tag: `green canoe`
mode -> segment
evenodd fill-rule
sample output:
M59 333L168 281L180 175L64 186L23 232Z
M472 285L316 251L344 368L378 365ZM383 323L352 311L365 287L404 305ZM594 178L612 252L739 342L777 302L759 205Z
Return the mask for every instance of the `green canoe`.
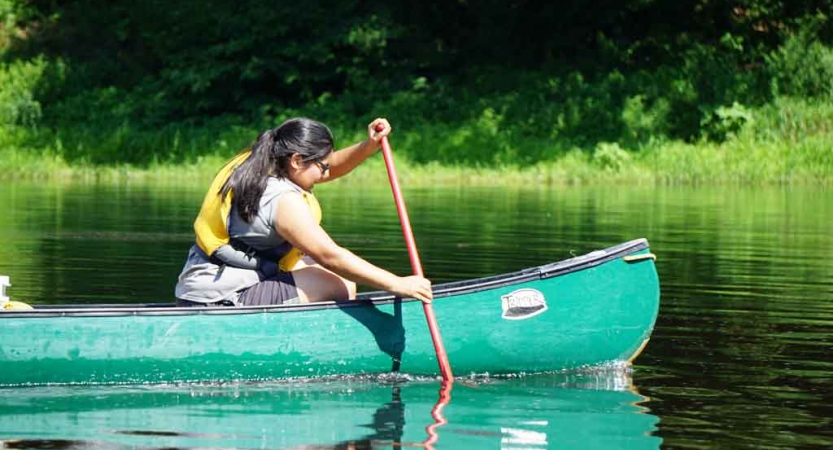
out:
M154 383L194 381L259 380L397 371L418 375L434 375L440 373L420 301L396 298L382 291L363 294L359 300L269 307L178 308L168 304L126 305L42 305L30 311L7 311L0 313L0 385L25 385L83 383ZM654 261L646 240L639 239L570 259L499 276L435 285L434 308L452 368L456 375L548 372L633 359L648 341L659 309L659 286Z

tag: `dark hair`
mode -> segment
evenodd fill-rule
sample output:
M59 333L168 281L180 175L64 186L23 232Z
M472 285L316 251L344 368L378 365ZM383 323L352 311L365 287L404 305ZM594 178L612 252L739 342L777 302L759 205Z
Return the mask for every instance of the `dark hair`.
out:
M305 162L318 158L323 159L333 150L334 140L331 131L323 123L305 118L294 118L286 121L276 128L261 133L250 149L251 154L233 173L220 190L220 194L224 199L229 192L233 192L232 203L241 217L248 223L258 213L260 199L266 188L269 176L287 178L289 173L289 161L293 154L299 154Z

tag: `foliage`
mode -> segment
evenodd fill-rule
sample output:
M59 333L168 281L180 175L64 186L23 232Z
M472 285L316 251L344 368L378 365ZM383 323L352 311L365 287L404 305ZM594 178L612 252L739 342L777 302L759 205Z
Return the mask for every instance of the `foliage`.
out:
M536 166L540 164L583 164L611 172L624 170L661 148L723 148L744 140L750 129L761 140L773 105L810 98L833 103L833 27L830 0L740 0L733 2L650 0L604 0L590 9L581 1L392 2L371 7L353 0L310 0L297 6L250 0L237 1L85 0L62 2L35 0L0 0L0 141L6 150L37 149L68 164L150 167L160 164L191 164L208 155L224 155L245 146L261 130L294 115L308 115L330 123L344 142L359 138L367 120L383 114L395 124L402 151L415 163L488 168ZM787 131L773 131L775 142L807 143L791 137L795 127L825 128L800 115L810 106L794 107L795 123L774 123Z
M829 150L833 132L833 103L783 97L761 107L746 109L751 117L723 142L700 141L689 143L677 140L651 140L638 151L627 151L617 143L599 143L591 153L576 148L554 152L551 158L523 163L492 165L414 160L448 144L448 133L460 132L459 128L445 127L395 131L393 142L402 181L408 184L502 184L608 182L727 183L833 183L833 153ZM0 179L12 177L65 177L98 180L148 180L155 183L189 183L194 180L208 181L222 163L255 136L260 127L227 120L193 128L171 127L155 132L132 130L112 131L107 140L98 144L97 151L88 151L84 145L94 141L84 131L48 136L40 131L26 128L0 129ZM344 181L359 180L363 183L387 182L382 160L377 156L359 167L358 173ZM494 148L533 145L548 146L550 142L526 141L520 144L508 137L515 134L499 132L493 136ZM341 145L359 140L362 130L336 125L333 131ZM139 162L124 162L125 157L114 154L103 164L93 157L119 151L133 151L130 157ZM137 149L175 149L179 157L173 158L163 150L148 157ZM466 126L470 131L484 124L474 121Z
M704 116L702 123L703 131L705 135L713 140L720 141L724 140L729 136L734 134L741 130L747 124L753 122L753 115L750 110L737 102L734 102L731 106L722 106L717 108L711 113Z
M768 68L772 75L772 85L776 94L822 98L833 102L833 47L828 46L819 40L818 35L821 24L828 21L827 16L820 14L811 20L796 34L789 37L784 44L768 55L766 59Z
M12 0L0 0L0 46L4 47L8 46L8 42L11 38L17 22L18 12L20 6L19 2Z
M630 155L616 143L599 143L594 152L592 160L594 165L606 170L617 172L627 165L630 161Z
M45 63L42 57L31 61L18 61L8 64L0 64L0 126L22 126L33 127L37 125L41 118L42 112L41 104L35 97L35 88L44 71Z

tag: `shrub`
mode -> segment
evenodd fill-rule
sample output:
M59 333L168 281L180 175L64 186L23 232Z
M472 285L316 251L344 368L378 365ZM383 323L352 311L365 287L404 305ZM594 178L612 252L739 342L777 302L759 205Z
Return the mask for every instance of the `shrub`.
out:
M630 154L619 146L618 143L607 143L603 142L598 144L594 152L592 160L593 164L606 170L617 172L619 171L629 163L631 159Z
M662 98L658 99L649 106L645 105L645 95L638 95L627 98L622 109L621 119L625 127L624 134L625 139L636 145L647 143L651 138L661 137L667 134L668 121L670 120L670 104L666 99Z
M41 104L37 100L34 92L47 64L42 57L29 61L16 61L12 63L0 65L0 126L18 126L35 127L39 122L42 116Z
M745 125L754 121L752 111L735 101L731 106L723 106L716 108L713 112L705 114L702 123L703 135L707 138L714 141L722 141L731 135L738 133Z
M815 31L819 26L814 23L827 21L825 16L819 16L816 21L803 26L798 33L788 38L783 45L769 54L765 60L772 79L772 89L774 95L787 95L803 97L815 97L833 100L833 48L822 43L818 38Z

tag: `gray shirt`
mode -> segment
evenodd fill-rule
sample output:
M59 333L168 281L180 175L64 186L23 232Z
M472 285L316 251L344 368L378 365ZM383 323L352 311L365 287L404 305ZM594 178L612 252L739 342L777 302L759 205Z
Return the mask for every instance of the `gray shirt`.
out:
M259 282L265 276L261 270L217 265L195 244L191 248L175 289L175 296L180 299L203 303L212 303L224 300L229 300L235 303L240 292ZM259 203L259 211L249 224L238 215L236 207L232 207L227 224L230 238L243 243L258 251L269 251L280 248L284 253L290 249L289 243L275 231L275 216L279 197L288 192L302 193L303 189L287 179L270 177Z

